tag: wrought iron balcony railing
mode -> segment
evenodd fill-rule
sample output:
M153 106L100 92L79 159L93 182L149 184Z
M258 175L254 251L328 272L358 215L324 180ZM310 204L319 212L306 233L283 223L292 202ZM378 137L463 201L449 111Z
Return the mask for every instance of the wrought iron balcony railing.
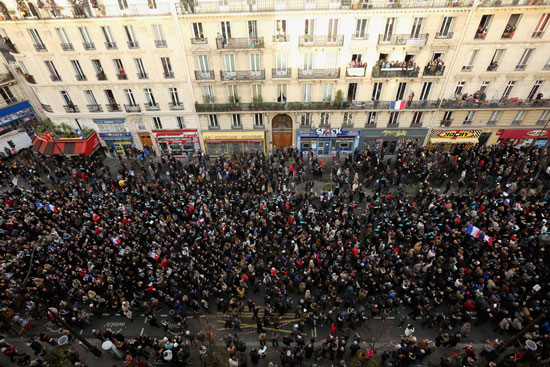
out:
M232 38L226 39L220 38L216 39L217 49L221 50L226 49L230 50L237 49L259 49L264 48L264 37L258 37L256 38Z
M300 36L299 41L299 46L304 47L309 47L330 46L334 46L336 47L343 46L344 40L344 35L330 35L326 36L320 35L303 35L305 36Z
M340 77L340 68L332 68L330 69L313 69L309 70L299 69L298 72L298 79L336 79Z
M241 70L239 71L233 71L235 72L227 71L220 71L220 76L222 81L248 81L261 80L265 80L265 70L251 71L253 70Z
M203 71L196 70L194 71L196 80L214 80L215 78L215 74L213 70Z

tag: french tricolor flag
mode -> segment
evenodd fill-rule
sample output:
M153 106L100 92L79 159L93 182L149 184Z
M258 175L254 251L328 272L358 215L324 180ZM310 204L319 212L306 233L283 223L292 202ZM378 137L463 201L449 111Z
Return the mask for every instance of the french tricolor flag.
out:
M47 211L58 212L58 210L55 206L50 204L46 204L44 207Z
M154 259L156 262L159 258L159 255L155 252L153 251L149 251L149 253L150 257Z
M405 109L406 103L406 101L404 100L400 100L396 101L391 101L390 104L390 109L393 110L401 110Z
M509 206L510 204L510 203L509 199L505 199L504 198L503 203L505 206Z
M113 237L110 237L111 242L116 245L120 244L121 242L120 238L116 237L117 238Z
M466 231L466 234L468 234L472 236L477 238L479 233L480 233L480 229L478 227L474 226L471 224L469 224Z

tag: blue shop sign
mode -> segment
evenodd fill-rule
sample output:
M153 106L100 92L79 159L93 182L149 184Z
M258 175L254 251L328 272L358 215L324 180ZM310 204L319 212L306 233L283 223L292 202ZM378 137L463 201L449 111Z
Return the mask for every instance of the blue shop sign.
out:
M131 133L123 132L121 133L99 133L99 135L102 139L107 140L132 140L132 136Z
M124 118L117 118L115 119L93 119L94 123L99 124L109 124L122 123L126 122Z
M306 131L298 131L297 134L298 137L308 137L321 138L342 137L356 137L360 136L360 130L343 130L340 128L318 128L318 129Z
M28 101L26 101L10 106L0 110L0 126L2 126L12 122L34 114L34 110L33 109Z

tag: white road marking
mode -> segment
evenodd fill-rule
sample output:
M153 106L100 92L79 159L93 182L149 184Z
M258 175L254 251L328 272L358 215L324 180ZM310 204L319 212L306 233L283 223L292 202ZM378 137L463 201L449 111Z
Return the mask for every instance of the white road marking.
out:
M83 329L81 329L79 334L82 335L83 331Z
M144 331L144 328L142 328L140 334L140 336L142 336Z

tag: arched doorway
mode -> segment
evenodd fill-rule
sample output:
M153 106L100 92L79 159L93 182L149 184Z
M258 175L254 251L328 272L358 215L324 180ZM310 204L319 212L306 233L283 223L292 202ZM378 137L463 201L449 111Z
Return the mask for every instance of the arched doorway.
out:
M292 146L292 118L287 114L277 114L272 120L272 142L273 148L284 148Z
M11 20L11 17L7 8L3 2L0 2L0 13L2 16L4 21L5 20Z

